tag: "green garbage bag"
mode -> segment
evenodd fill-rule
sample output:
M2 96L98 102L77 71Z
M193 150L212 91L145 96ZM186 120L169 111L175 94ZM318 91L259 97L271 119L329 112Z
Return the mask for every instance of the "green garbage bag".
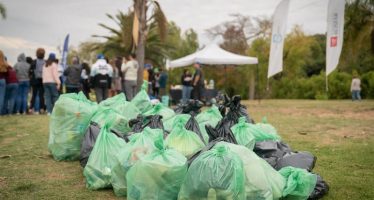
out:
M209 137L206 131L205 127L206 125L210 125L213 127L215 127L222 118L222 116L217 106L214 105L200 113L196 116L196 121L199 123L199 127L205 141L205 143L208 143L209 141Z
M171 132L175 124L177 124L181 122L182 123L185 125L188 121L190 119L191 115L187 114L178 114L176 115L175 115L171 118L165 121L164 122L164 129L169 132Z
M162 121L164 122L172 118L175 114L175 112L171 109L161 103L157 103L159 104L154 105L152 109L147 111L148 112L143 113L144 116L157 115L161 115L162 117Z
M104 107L109 107L116 111L128 120L128 121L135 118L141 113L140 111L133 103L126 101L126 98L124 94L122 93L119 94L113 97L107 99L103 101L98 105Z
M286 183L284 177L264 160L256 155L254 152L243 146L225 142L221 142L217 144L223 144L229 147L231 151L237 154L242 160L245 172L245 187L246 199L258 199L267 200L280 199L282 196L283 189Z
M188 158L189 158L198 151L205 146L203 142L195 132L190 131L185 128L183 122L180 122L175 125L175 127L167 137L165 142L167 147L175 150L179 152Z
M177 199L180 187L187 173L187 159L180 153L172 149L165 149L163 143L162 139L155 142L157 149L150 154L145 156L134 164L130 169L126 175L128 191L127 192L127 199L130 200L148 199L161 200L172 200Z
M190 166L186 177L179 193L179 200L187 200L192 199L196 200L219 199L226 199L245 200L245 175L243 167L243 163L237 154L232 151L225 145L215 145L211 150L204 152L195 159Z
M252 151L255 145L255 138L252 134L250 130L250 124L246 122L246 117L240 117L238 123L231 127L231 131L232 131L239 145L242 145L246 147Z
M122 149L126 148L127 145L124 139L120 138L114 134L109 131L110 124L106 124L103 128L101 128L100 132L93 149L89 157L87 164L84 169L83 173L86 179L86 186L88 189L95 190L103 188L109 188L111 185L112 170L116 163L116 156Z
M314 190L317 180L317 175L311 173L304 169L296 168L289 166L283 168L279 170L279 172L286 180L286 185L283 191L283 197L285 197L285 199L296 200L306 200Z
M127 188L126 175L129 170L138 160L147 155L153 152L156 148L153 142L163 139L163 131L160 129L152 129L147 127L140 133L134 135L138 137L132 137L129 142L127 147L122 150L117 154L116 159L116 163L113 168L112 173L111 182L116 196L126 196L127 192Z
M262 123L256 123L252 129L253 129L253 132L252 132L256 139L256 142L264 141L268 140L279 141L281 140L281 138L278 134L276 130L272 125L267 123L267 120L265 116L262 121Z
M123 116L115 110L109 107L103 107L99 106L99 108L92 118L91 121L96 123L101 127L105 126L105 124L110 124L109 128L122 133L125 133L131 130L131 129L128 124L128 120Z
M142 85L141 89L137 94L131 101L142 113L148 112L147 111L152 109L152 105L149 97L147 91L148 86L148 82L146 81L144 81Z
M97 104L88 100L82 92L77 94L73 93L66 94L62 94L56 102L50 119L49 130L49 137L48 148L55 160L61 161L62 160L78 160L79 158L82 140L88 126L91 118L97 109Z

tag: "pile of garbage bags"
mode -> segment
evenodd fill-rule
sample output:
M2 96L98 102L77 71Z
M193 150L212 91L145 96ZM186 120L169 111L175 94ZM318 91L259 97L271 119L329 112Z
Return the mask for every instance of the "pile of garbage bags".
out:
M61 95L56 104L51 116L48 149L57 161L68 161L79 160L83 170L87 189L94 190L112 188L116 196L132 199L158 199L162 200L175 199L196 199L200 200L209 199L319 199L328 192L329 186L319 175L312 172L317 160L313 154L303 151L295 151L281 139L275 128L264 119L259 123L255 123L242 103L240 96L229 97L225 95L218 97L216 103L205 109L200 101L191 100L172 109L160 103L153 105L146 92L148 84L144 84L141 90L132 101L127 101L125 95L120 94L97 104L87 100L82 93Z

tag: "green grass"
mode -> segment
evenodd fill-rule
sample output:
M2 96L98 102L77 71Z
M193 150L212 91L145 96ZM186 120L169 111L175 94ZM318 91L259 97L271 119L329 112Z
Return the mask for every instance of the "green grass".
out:
M323 199L374 199L374 191L372 187L374 183L374 105L373 101L354 102L346 101L318 101L296 100L268 100L260 102L246 102L252 117L257 121L261 121L262 117L266 116L269 122L275 126L285 142L289 144L294 150L309 151L318 157L314 171L320 174L330 184L330 193ZM0 156L5 158L0 158L0 199L116 199L112 190L92 191L85 188L85 181L81 171L83 171L78 162L60 162L54 161L47 150L48 136L48 116L12 116L0 117Z

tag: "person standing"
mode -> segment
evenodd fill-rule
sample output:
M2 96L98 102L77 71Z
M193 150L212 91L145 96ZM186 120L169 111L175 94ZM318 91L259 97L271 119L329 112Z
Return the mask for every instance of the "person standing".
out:
M351 90L350 88L352 95L352 101L359 100L361 100L361 94L360 96L361 88L361 80L359 78L357 73L355 73L354 72L353 77L351 84Z
M152 86L153 84L153 96L156 98L160 97L159 96L159 90L160 86L159 82L160 78L160 74L158 69L157 67L154 71L154 76Z
M5 62L5 57L2 51L0 49L0 113L2 116L2 109L4 106L5 97L6 93L6 80L8 73L8 65L6 61Z
M16 113L19 114L19 113L26 114L27 110L27 102L30 84L29 81L29 75L30 65L31 64L27 63L26 57L24 53L21 53L18 57L18 61L15 65L14 68L16 72L17 78L19 82L16 104Z
M182 103L186 103L191 97L192 85L192 76L188 69L185 69L181 77L182 89Z
M90 88L89 78L90 72L90 68L88 64L84 62L83 61L82 66L81 78L82 86L82 90L85 95L87 99L91 99L89 98Z
M42 48L38 48L36 51L36 55L37 59L32 62L30 69L30 83L32 87L32 96L30 106L30 112L33 108L35 114L39 114L41 110L45 108L44 96L44 92L42 76L43 67L45 64L45 59L44 61L45 54L45 50Z
M60 87L61 83L59 78L58 69L58 64L56 59L56 55L54 53L50 53L46 62L44 66L43 67L42 75L43 80L44 92L47 109L47 113L49 116L52 112L54 105L57 100L59 96L59 92L58 91Z
M166 89L168 76L166 71L161 68L160 71L160 77L159 81L160 91L160 95L161 97L166 95Z
M128 60L127 63L123 63L121 69L121 70L124 75L124 86L125 94L127 98L128 101L130 101L134 98L136 94L137 82L137 76L139 67L136 58L135 54L132 54L128 56Z
M72 65L69 65L63 73L66 78L65 85L66 89L66 93L78 93L80 88L80 84L81 70L82 72L81 66L79 62L79 58L75 56L72 59Z
M113 73L113 69L112 68L107 62L103 54L99 54L97 57L97 61L95 63L92 67L90 75L90 80L91 84L95 91L96 99L97 102L99 103L103 100L107 99L109 90L111 87L111 81Z
M203 73L200 66L200 63L195 63L194 65L195 71L192 82L193 90L193 99L202 101L203 94L204 90L204 78Z
M16 100L17 96L18 84L17 76L16 72L12 67L8 65L8 73L6 79L6 88L4 105L2 109L3 109L3 114L14 114Z

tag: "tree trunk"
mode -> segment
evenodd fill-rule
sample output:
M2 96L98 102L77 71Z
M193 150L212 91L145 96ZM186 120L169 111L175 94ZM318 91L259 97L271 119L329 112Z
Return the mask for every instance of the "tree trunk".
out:
M138 37L138 44L136 48L136 58L138 62L139 66L138 75L137 80L138 90L140 89L143 82L143 71L144 67L145 51L145 41L147 24L146 23L146 6L147 0L134 0L135 4L134 6L135 12L138 17L139 22Z

